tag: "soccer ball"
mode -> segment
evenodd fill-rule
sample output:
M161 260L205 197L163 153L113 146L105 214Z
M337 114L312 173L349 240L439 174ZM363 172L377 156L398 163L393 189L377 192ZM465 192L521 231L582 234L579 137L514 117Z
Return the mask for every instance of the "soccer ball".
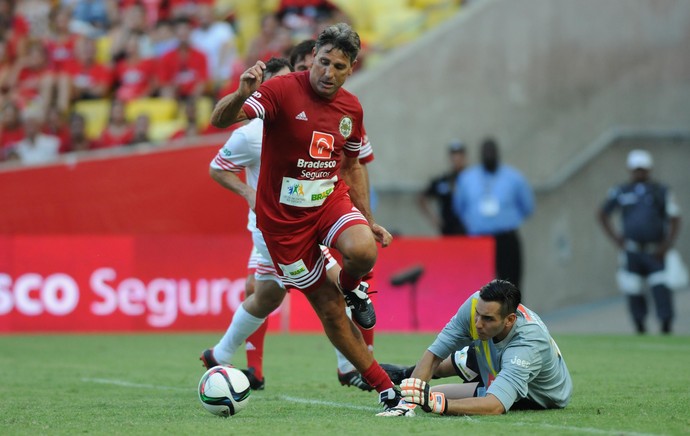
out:
M246 407L248 403L250 394L250 382L243 372L238 369L227 366L217 366L206 371L200 380L198 387L198 394L203 407L211 413L219 416L228 417L236 414Z

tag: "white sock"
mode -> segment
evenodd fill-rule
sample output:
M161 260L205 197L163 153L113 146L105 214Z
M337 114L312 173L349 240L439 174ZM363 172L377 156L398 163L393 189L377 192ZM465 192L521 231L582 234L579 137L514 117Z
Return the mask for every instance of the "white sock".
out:
M265 319L255 317L246 311L242 303L233 317L231 323L226 332L217 345L213 349L214 358L221 364L231 364L234 355L236 351L244 341L262 325Z
M355 370L356 369L342 353L336 348L334 348L336 354L338 370L342 373L347 373ZM346 307L346 312L347 316L351 319L351 309L348 307Z

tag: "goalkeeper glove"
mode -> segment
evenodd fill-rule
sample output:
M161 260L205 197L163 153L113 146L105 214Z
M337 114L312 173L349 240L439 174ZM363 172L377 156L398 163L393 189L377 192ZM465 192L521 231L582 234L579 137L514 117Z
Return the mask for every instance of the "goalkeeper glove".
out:
M413 378L409 378L402 381L400 385L401 394L404 401L419 405L426 412L431 412L439 414L444 414L447 408L447 401L444 394L439 392L430 392L430 386L424 380Z

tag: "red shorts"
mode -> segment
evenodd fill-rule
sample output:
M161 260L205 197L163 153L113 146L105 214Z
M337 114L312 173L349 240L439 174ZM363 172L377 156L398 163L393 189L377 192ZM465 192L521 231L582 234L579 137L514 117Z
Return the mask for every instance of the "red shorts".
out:
M283 233L277 234L262 232L267 247L276 269L279 273L284 284L288 288L296 288L303 292L308 293L320 287L326 277L326 261L319 244L333 247L341 233L349 227L360 224L368 226L368 222L358 209L354 207L349 197L345 195L335 201L326 203L315 213L313 225L293 229L288 226Z

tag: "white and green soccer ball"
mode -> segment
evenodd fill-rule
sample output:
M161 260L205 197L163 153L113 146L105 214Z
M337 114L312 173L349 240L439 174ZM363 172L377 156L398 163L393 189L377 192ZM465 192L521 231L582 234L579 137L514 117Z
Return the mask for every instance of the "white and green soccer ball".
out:
M205 409L211 413L218 416L227 417L237 414L247 406L250 394L250 382L243 372L235 368L221 365L212 368L205 372L201 378L198 387L198 393L200 401Z

